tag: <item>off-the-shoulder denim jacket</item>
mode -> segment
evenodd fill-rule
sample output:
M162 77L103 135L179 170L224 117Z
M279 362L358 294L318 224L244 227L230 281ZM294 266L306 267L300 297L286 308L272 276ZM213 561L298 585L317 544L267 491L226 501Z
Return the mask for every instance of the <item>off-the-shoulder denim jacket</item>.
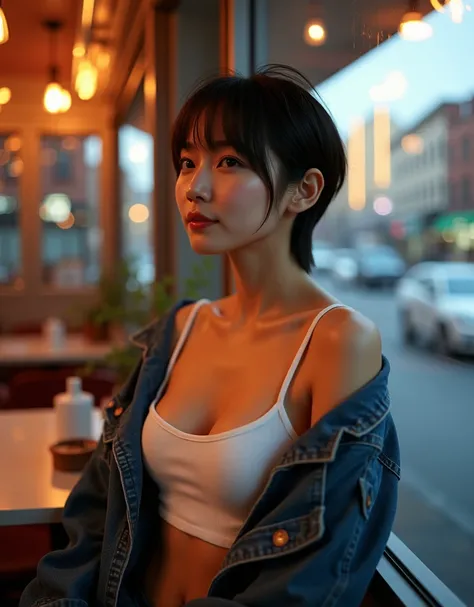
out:
M391 415L388 387L389 363L384 357L382 369L372 381L332 411L295 441L272 471L265 489L255 504L209 589L208 596L188 602L186 607L355 607L360 605L387 542L395 516L399 473L399 450L396 432ZM135 341L144 348L143 358L130 378L106 409L103 434L96 451L69 497L64 508L63 523L70 540L67 548L47 554L39 563L36 577L24 591L19 607L143 607L142 577L152 550L160 549L159 488L151 481L142 464L141 432L149 406L163 380L170 355L176 310L189 301L181 301L167 316L152 324L135 336Z

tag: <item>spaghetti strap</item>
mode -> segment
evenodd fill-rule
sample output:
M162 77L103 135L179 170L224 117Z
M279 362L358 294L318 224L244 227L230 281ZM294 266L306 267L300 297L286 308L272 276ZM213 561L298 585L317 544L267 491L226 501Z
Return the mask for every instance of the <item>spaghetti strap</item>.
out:
M201 299L196 302L193 306L192 310L189 314L175 348L169 362L168 370L171 370L180 354L185 343L193 326L198 313L200 309L205 303L209 303L209 299Z
M339 308L350 309L346 306L339 303L335 303L325 308L319 312L311 324L295 356L284 380L278 396L278 403L283 406L286 396L286 394L297 370L315 329L320 320L329 312L334 309Z
M155 399L153 400L152 407L159 401L168 382L172 370L180 354L195 321L199 309L206 303L211 301L207 299L201 299L196 302L190 312L174 350L169 361L164 379L158 390Z

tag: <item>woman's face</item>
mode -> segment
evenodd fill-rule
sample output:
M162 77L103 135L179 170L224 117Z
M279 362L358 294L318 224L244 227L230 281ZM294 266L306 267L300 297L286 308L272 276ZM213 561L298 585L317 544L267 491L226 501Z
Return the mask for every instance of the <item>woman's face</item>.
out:
M200 254L215 254L229 252L252 243L268 235L278 221L273 212L262 227L269 204L269 194L262 180L249 166L245 159L226 143L222 132L216 134L216 145L214 149L209 150L190 139L181 153L181 170L176 183L175 191L177 204L193 250Z

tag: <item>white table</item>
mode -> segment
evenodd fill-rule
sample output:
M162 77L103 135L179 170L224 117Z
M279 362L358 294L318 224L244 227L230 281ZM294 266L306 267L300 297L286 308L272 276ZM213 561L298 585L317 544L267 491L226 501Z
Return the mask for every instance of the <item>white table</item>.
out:
M51 347L47 340L40 335L16 336L0 336L0 366L59 364L63 365L83 363L89 361L95 362L102 360L110 351L113 344L105 342L95 343L89 341L80 335L68 335L63 347L55 349Z
M63 508L68 495L80 476L80 473L67 473L54 470L49 446L56 442L54 409L20 410L21 411L0 411L0 526L59 523ZM102 428L102 410L94 409L94 438L99 438Z

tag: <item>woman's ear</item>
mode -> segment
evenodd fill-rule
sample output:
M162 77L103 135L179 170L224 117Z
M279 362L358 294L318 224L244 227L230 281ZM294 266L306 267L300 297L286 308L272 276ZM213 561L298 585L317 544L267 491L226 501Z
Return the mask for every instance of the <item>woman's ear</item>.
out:
M294 187L288 208L288 210L297 213L303 212L312 207L318 200L324 187L324 179L323 175L319 169L312 168L308 170L298 184Z

